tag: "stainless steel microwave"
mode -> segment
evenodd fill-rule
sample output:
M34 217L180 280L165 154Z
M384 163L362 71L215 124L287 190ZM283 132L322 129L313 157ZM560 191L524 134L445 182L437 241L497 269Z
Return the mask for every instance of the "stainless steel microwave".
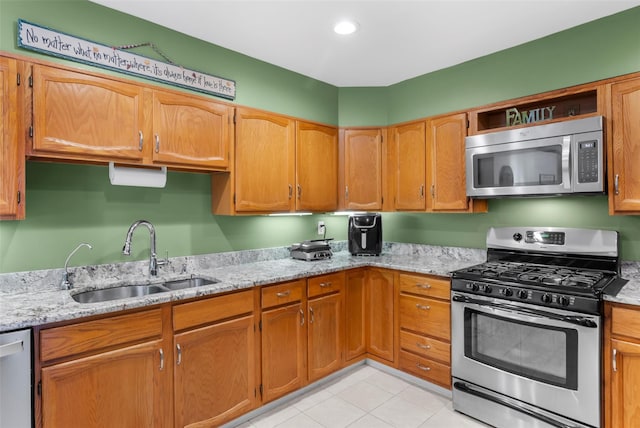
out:
M598 116L543 125L471 136L465 139L466 185L467 196L485 198L515 196L534 196L579 193L604 193L603 116Z

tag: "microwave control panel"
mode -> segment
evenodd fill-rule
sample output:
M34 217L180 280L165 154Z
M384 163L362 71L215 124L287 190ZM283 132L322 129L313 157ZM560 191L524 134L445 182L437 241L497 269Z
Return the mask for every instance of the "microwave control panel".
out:
M598 140L591 140L589 141L582 141L578 142L578 182L583 183L598 182L598 172L599 168L598 161L599 157L598 150Z

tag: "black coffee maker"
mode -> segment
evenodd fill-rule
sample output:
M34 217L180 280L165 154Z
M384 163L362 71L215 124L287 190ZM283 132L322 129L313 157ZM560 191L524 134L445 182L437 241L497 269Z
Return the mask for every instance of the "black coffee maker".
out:
M348 226L348 246L349 252L353 255L380 255L382 251L382 221L381 214L377 213L359 213L350 215Z

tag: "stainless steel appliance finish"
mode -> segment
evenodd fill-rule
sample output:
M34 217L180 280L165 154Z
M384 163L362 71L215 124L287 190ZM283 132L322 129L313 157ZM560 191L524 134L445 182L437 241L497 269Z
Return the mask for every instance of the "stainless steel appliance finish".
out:
M301 243L293 244L290 248L290 254L292 258L300 260L310 261L327 259L332 257L332 250L327 240L323 239L321 240L308 240Z
M605 189L604 182L603 121L601 116L587 118L517 129L470 136L465 139L466 155L466 187L468 196L484 198L512 196L532 196L577 193L603 193Z
M22 330L0 334L0 428L32 428L32 409L31 388L32 384L31 367L32 362L31 355L31 330Z
M382 251L382 218L380 213L358 213L350 215L348 226L348 246L349 252L353 255L380 255Z
M600 427L601 316L601 294L619 281L618 232L567 228L491 228L487 234L487 262L454 272L452 276L452 302L451 306L453 403L455 409L498 427Z

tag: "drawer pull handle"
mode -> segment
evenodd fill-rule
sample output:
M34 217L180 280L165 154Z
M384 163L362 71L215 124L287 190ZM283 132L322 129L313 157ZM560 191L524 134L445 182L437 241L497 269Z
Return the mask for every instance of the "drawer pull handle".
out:
M310 318L309 322L310 324L314 323L315 318L315 314L314 313L313 308L310 307L309 309L310 313Z
M423 365L419 363L416 364L416 365L418 369L422 370L423 371L430 371L431 369L432 368Z
M332 286L332 282L323 282L318 285L322 288L330 287Z
M301 308L299 311L301 318L300 326L304 326L305 321L305 317L304 312Z
M419 347L419 348L427 350L431 348L431 346L429 345L418 343L415 344Z
M431 285L427 283L428 284L416 284L416 287L423 289L430 289L431 287Z
M279 297L288 297L291 293L291 291L289 290L285 290L287 291L281 292L276 293L276 296Z
M431 308L429 307L431 306L427 305L416 304L416 308L423 310L428 310Z
M177 365L180 365L182 361L182 350L180 344L176 344L177 354Z
M143 149L144 138L143 133L140 129L139 134L139 151L142 151Z
M617 372L617 349L614 348L613 351L612 360L612 364L613 372Z

